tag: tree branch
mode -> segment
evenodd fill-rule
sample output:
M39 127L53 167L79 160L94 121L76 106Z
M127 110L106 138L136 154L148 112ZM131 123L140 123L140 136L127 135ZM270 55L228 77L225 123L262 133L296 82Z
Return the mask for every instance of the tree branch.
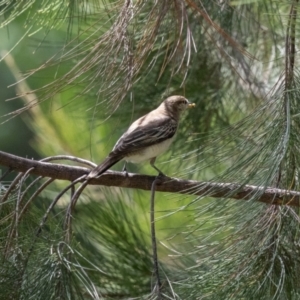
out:
M162 177L159 183L156 187L156 191L202 196L208 196L218 198L229 198L241 200L246 200L255 199L261 202L278 205L300 206L300 192L292 191L269 187L262 187L250 185L243 185L232 183L227 183L207 182L191 180L183 180L176 178ZM47 177L59 180L65 180L72 181L88 173L91 169L81 167L50 163L27 159L0 151L0 165L7 167L12 170L19 172L25 172L31 168L34 169L29 173L40 176ZM128 173L127 175L122 172L108 171L99 178L90 180L88 184L97 185L111 186L147 190L151 191L151 185L157 176L152 176Z

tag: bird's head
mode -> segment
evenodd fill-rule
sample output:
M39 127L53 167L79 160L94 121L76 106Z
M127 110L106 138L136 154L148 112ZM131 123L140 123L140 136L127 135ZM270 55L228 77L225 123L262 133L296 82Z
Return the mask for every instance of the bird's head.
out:
M162 104L169 113L174 117L179 118L182 112L186 110L188 108L195 107L195 103L192 103L188 101L185 97L178 95L173 95L175 96L171 96L164 100L164 101Z

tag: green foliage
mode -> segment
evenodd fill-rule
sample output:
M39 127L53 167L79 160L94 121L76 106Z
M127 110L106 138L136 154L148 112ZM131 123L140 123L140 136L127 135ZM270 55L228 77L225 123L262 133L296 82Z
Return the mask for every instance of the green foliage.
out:
M20 89L21 82L28 82L33 90L20 92L24 104L16 111L2 116L3 122L20 115L35 135L30 144L42 157L60 154L71 154L99 162L108 154L115 142L133 120L154 108L169 94L183 94L197 105L184 118L172 149L158 160L158 165L166 174L180 178L239 184L238 188L222 198L214 199L210 191L200 197L156 193L157 236L159 241L159 259L164 299L299 299L299 208L286 205L262 204L257 202L267 187L299 191L299 150L300 122L298 54L299 28L298 1L175 1L46 1L2 1L0 5L3 26L10 24L25 28L15 49L26 49L29 36L34 53L31 57L28 50L14 53L24 76L15 86ZM50 213L44 225L40 225L53 200L62 188L62 183L53 183L30 203L30 197L41 185L37 182L28 189L24 198L20 198L26 185L20 185L15 198L11 196L1 206L1 228L0 245L2 265L0 269L0 287L2 299L152 299L156 298L148 214L150 194L146 192L87 187L72 213L72 238L69 244L63 227L69 198L66 194ZM242 185L254 185L248 201L229 199ZM146 164L142 166L129 166L130 170L153 175L153 169ZM19 221L17 211L26 205L28 209ZM20 73L8 65L15 76Z

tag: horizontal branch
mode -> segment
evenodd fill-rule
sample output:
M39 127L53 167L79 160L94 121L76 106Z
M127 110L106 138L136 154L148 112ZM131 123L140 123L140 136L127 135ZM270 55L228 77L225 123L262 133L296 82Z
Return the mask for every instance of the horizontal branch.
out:
M203 196L208 196L218 198L229 198L243 200L247 200L254 199L258 201L270 204L282 205L299 206L300 200L300 192L280 189L269 187L262 187L250 185L241 185L233 183L224 183L208 182L189 180L182 180L177 178L161 177L160 181L156 186L156 190L160 192L167 192ZM72 181L86 174L91 170L87 168L32 160L20 157L0 151L0 165L4 166L12 170L19 172L25 172L32 168L30 173L39 176L48 177L59 180L65 180ZM122 172L109 171L96 179L92 179L88 184L120 187L147 190L151 190L151 186L156 176L151 176L128 173L127 175Z

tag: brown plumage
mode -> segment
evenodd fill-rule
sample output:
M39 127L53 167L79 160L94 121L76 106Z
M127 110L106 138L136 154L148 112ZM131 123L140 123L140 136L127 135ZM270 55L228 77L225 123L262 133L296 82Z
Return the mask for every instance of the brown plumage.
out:
M114 147L105 160L88 174L87 179L93 178L99 176L119 161L123 159L127 162L139 163L150 159L150 163L159 173L163 174L154 164L156 157L166 151L173 140L178 127L179 120L182 113L186 108L195 106L195 104L191 104L187 99L182 96L172 96L164 100L159 107L132 123L128 129L120 138L117 142Z

